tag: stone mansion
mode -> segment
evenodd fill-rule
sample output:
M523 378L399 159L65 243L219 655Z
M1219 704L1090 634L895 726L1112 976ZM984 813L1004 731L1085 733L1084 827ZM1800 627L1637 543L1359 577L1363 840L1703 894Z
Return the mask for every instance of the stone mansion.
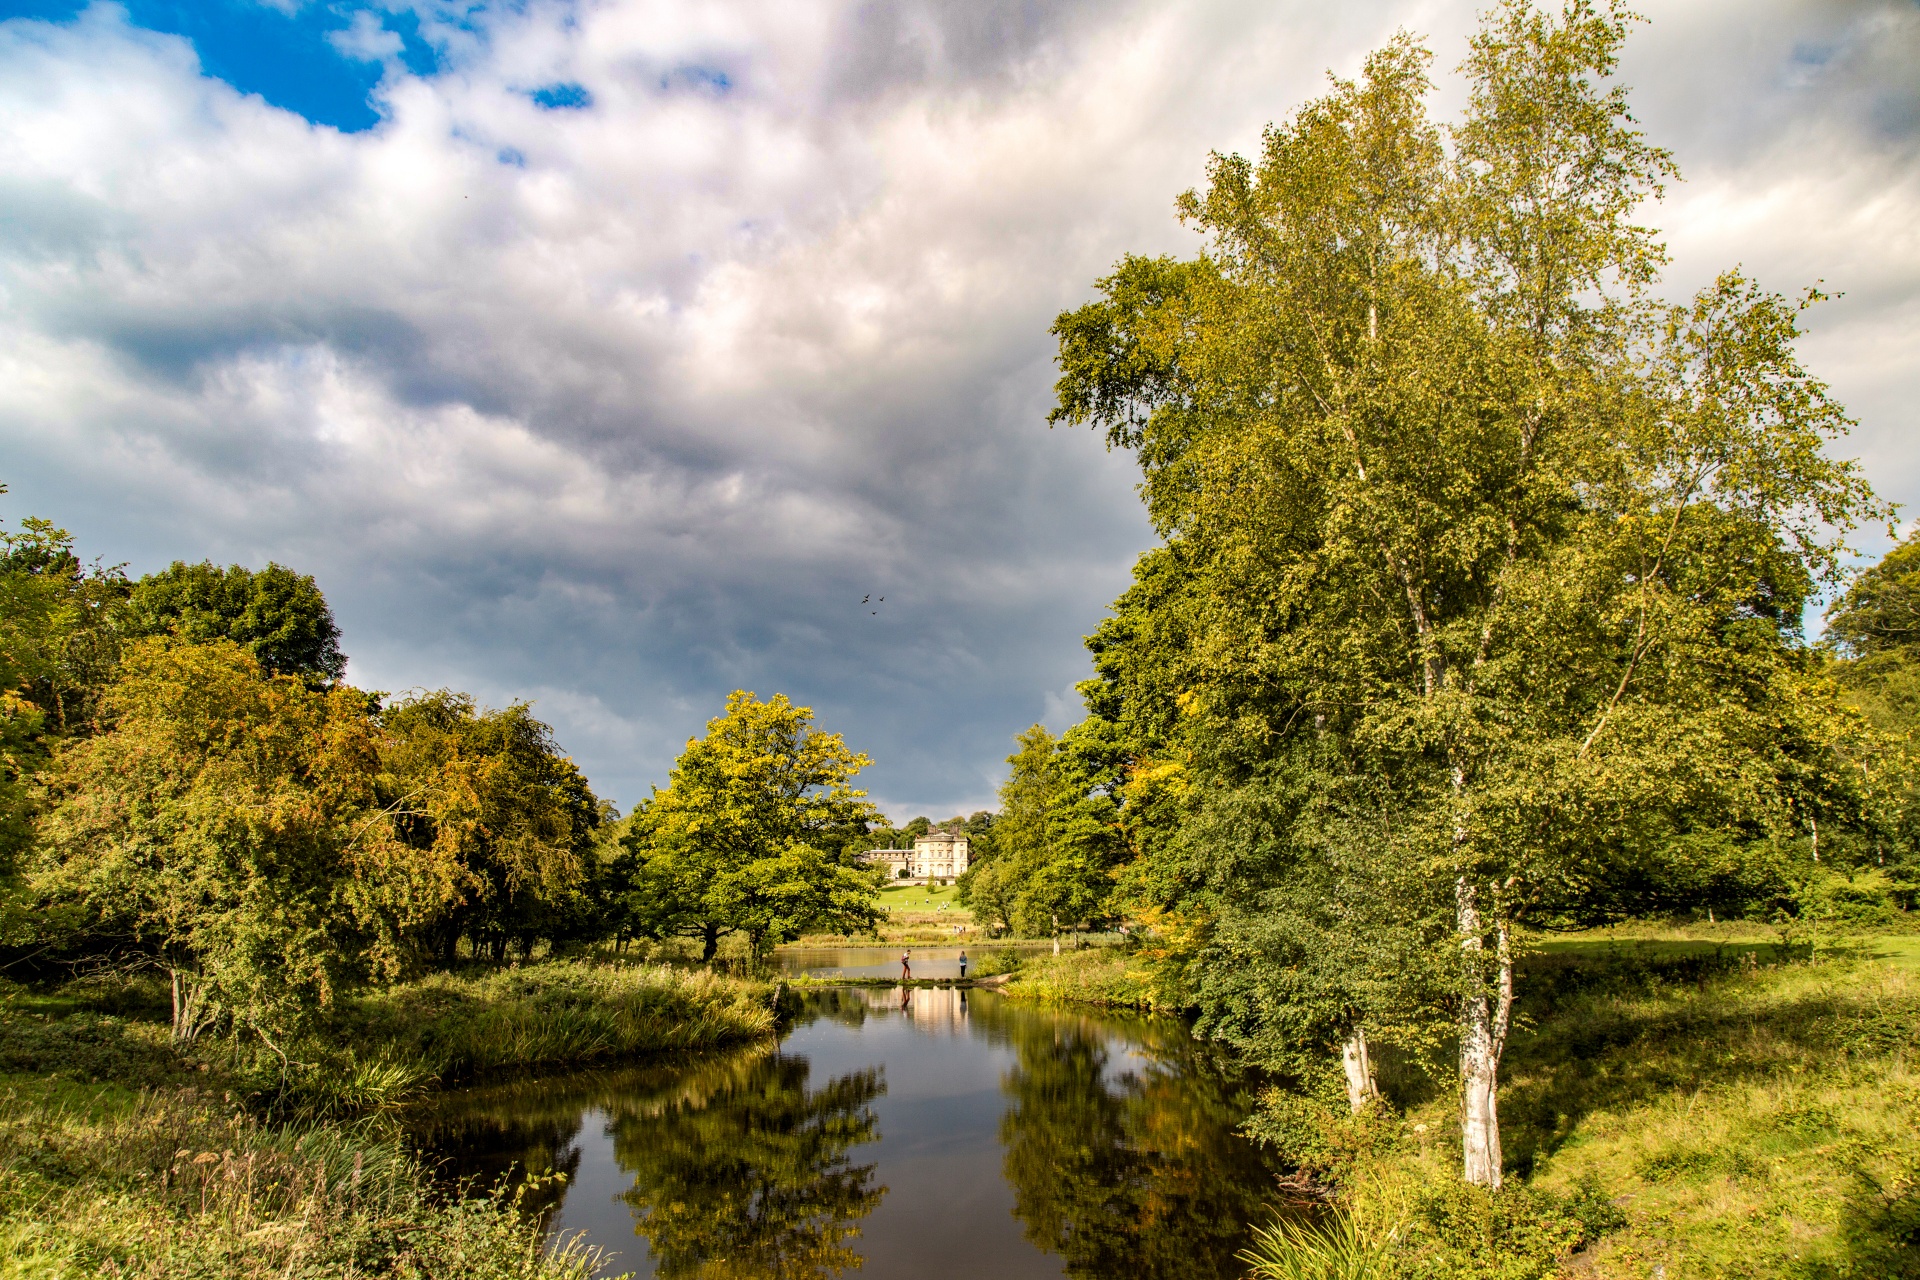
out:
M935 829L915 838L912 849L877 849L862 855L870 864L885 868L889 882L904 880L917 883L952 880L967 870L969 865L969 839L963 831Z

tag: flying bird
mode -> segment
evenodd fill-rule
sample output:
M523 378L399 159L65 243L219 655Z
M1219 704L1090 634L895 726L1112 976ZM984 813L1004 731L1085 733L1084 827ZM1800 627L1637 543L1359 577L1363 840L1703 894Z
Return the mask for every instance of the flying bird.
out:
M864 604L869 603L871 598L870 594L863 597L862 603Z

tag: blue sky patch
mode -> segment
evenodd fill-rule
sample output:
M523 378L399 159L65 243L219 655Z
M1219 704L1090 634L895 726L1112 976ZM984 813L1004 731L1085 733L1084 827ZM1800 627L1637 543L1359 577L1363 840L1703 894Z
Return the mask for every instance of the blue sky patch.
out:
M382 77L383 65L351 56L337 38L352 29L359 14L399 38L398 61L413 75L430 75L439 69L439 53L421 37L418 15L410 11L390 12L381 7L344 0L305 3L290 14L258 0L121 0L132 26L185 38L193 44L205 74L313 122L351 133L371 128L381 119L369 98ZM0 20L20 17L70 23L88 6L78 0L0 0Z
M717 68L695 65L683 65L676 68L661 80L661 88L668 89L678 87L707 92L715 96L726 95L733 87L733 82L725 71Z
M593 96L585 86L574 82L557 82L536 88L528 95L536 105L548 110L586 109L593 104Z

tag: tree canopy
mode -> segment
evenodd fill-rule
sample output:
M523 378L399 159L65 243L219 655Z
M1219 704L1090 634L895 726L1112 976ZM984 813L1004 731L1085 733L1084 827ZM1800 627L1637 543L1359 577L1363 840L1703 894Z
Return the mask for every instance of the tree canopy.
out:
M149 957L173 976L175 1037L188 1040L221 1015L272 1040L295 1028L353 979L400 972L407 956L403 933L442 907L455 892L459 868L433 848L413 849L396 838L379 795L380 733L365 695L344 687L318 691L293 678L268 675L246 651L228 640L195 645L160 637L131 643L123 658L124 674L102 698L113 727L62 752L49 777L49 810L42 824L43 858L32 884L66 926L133 960Z
M1856 730L1799 631L1803 603L1839 575L1845 548L1830 532L1887 514L1851 464L1826 453L1849 419L1794 353L1801 311L1820 297L1783 298L1730 271L1688 302L1656 301L1662 246L1632 215L1675 174L1669 155L1644 141L1612 76L1628 16L1573 0L1554 18L1515 0L1494 11L1469 46L1465 116L1449 127L1429 118L1428 51L1403 35L1265 136L1257 159L1215 155L1206 187L1179 197L1179 215L1206 238L1195 258L1123 258L1090 304L1059 316L1058 424L1091 424L1138 457L1148 511L1163 538L1094 642L1099 674L1088 705L1122 737L1134 777L1174 778L1187 799L1135 843L1158 851L1136 878L1150 906L1186 921L1200 968L1249 981L1197 989L1213 1028L1253 1044L1253 1025L1364 1055L1363 1031L1398 1027L1449 991L1461 1031L1469 1178L1499 1182L1494 1083L1510 1015L1516 929L1603 915L1694 833L1723 832L1739 848L1797 834L1813 815L1854 813L1860 799L1836 749ZM1302 999L1301 943L1336 921L1367 922Z
M848 749L839 735L812 729L812 709L795 706L782 694L763 702L747 691L730 694L724 714L708 722L706 736L688 741L666 785L631 814L618 873L626 886L632 929L648 936L686 936L701 939L703 959L712 959L723 936L744 933L756 955L810 927L868 929L879 916L875 901L880 875L859 858L878 812L851 783L869 759Z
M166 570L145 576L133 585L130 598L131 628L136 634L173 634L194 643L223 638L245 647L264 669L276 674L296 676L312 682L329 683L343 680L347 659L338 646L340 635L327 602L312 577L270 562L257 572L235 564L222 569L209 562L189 564L175 560Z

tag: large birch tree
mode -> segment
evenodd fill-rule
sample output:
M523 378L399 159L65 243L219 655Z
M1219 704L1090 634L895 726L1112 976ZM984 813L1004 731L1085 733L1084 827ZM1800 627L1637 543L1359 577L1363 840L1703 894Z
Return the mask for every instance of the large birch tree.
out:
M1464 1169L1469 1181L1497 1186L1502 1176L1495 1081L1513 1010L1515 933L1524 918L1569 911L1618 869L1648 830L1780 831L1831 796L1825 764L1850 726L1798 634L1803 603L1838 571L1836 531L1884 513L1854 469L1824 450L1849 421L1793 351L1802 307L1732 272L1678 306L1656 300L1663 249L1634 216L1676 173L1670 157L1641 137L1613 75L1630 14L1573 0L1553 17L1514 0L1489 15L1461 68L1470 90L1464 119L1448 128L1428 118L1428 52L1403 35L1266 136L1258 159L1215 155L1206 188L1180 197L1179 215L1206 237L1192 260L1125 258L1089 305L1060 316L1057 423L1092 424L1138 456L1147 508L1167 544L1141 572L1152 613L1100 656L1113 710L1206 779L1195 804L1256 780L1279 759L1314 762L1295 816L1342 832L1339 882L1375 899L1343 914L1408 940L1449 922L1447 984L1458 1021ZM1366 1024L1383 1019L1371 980L1344 983L1347 1055L1364 1063Z

